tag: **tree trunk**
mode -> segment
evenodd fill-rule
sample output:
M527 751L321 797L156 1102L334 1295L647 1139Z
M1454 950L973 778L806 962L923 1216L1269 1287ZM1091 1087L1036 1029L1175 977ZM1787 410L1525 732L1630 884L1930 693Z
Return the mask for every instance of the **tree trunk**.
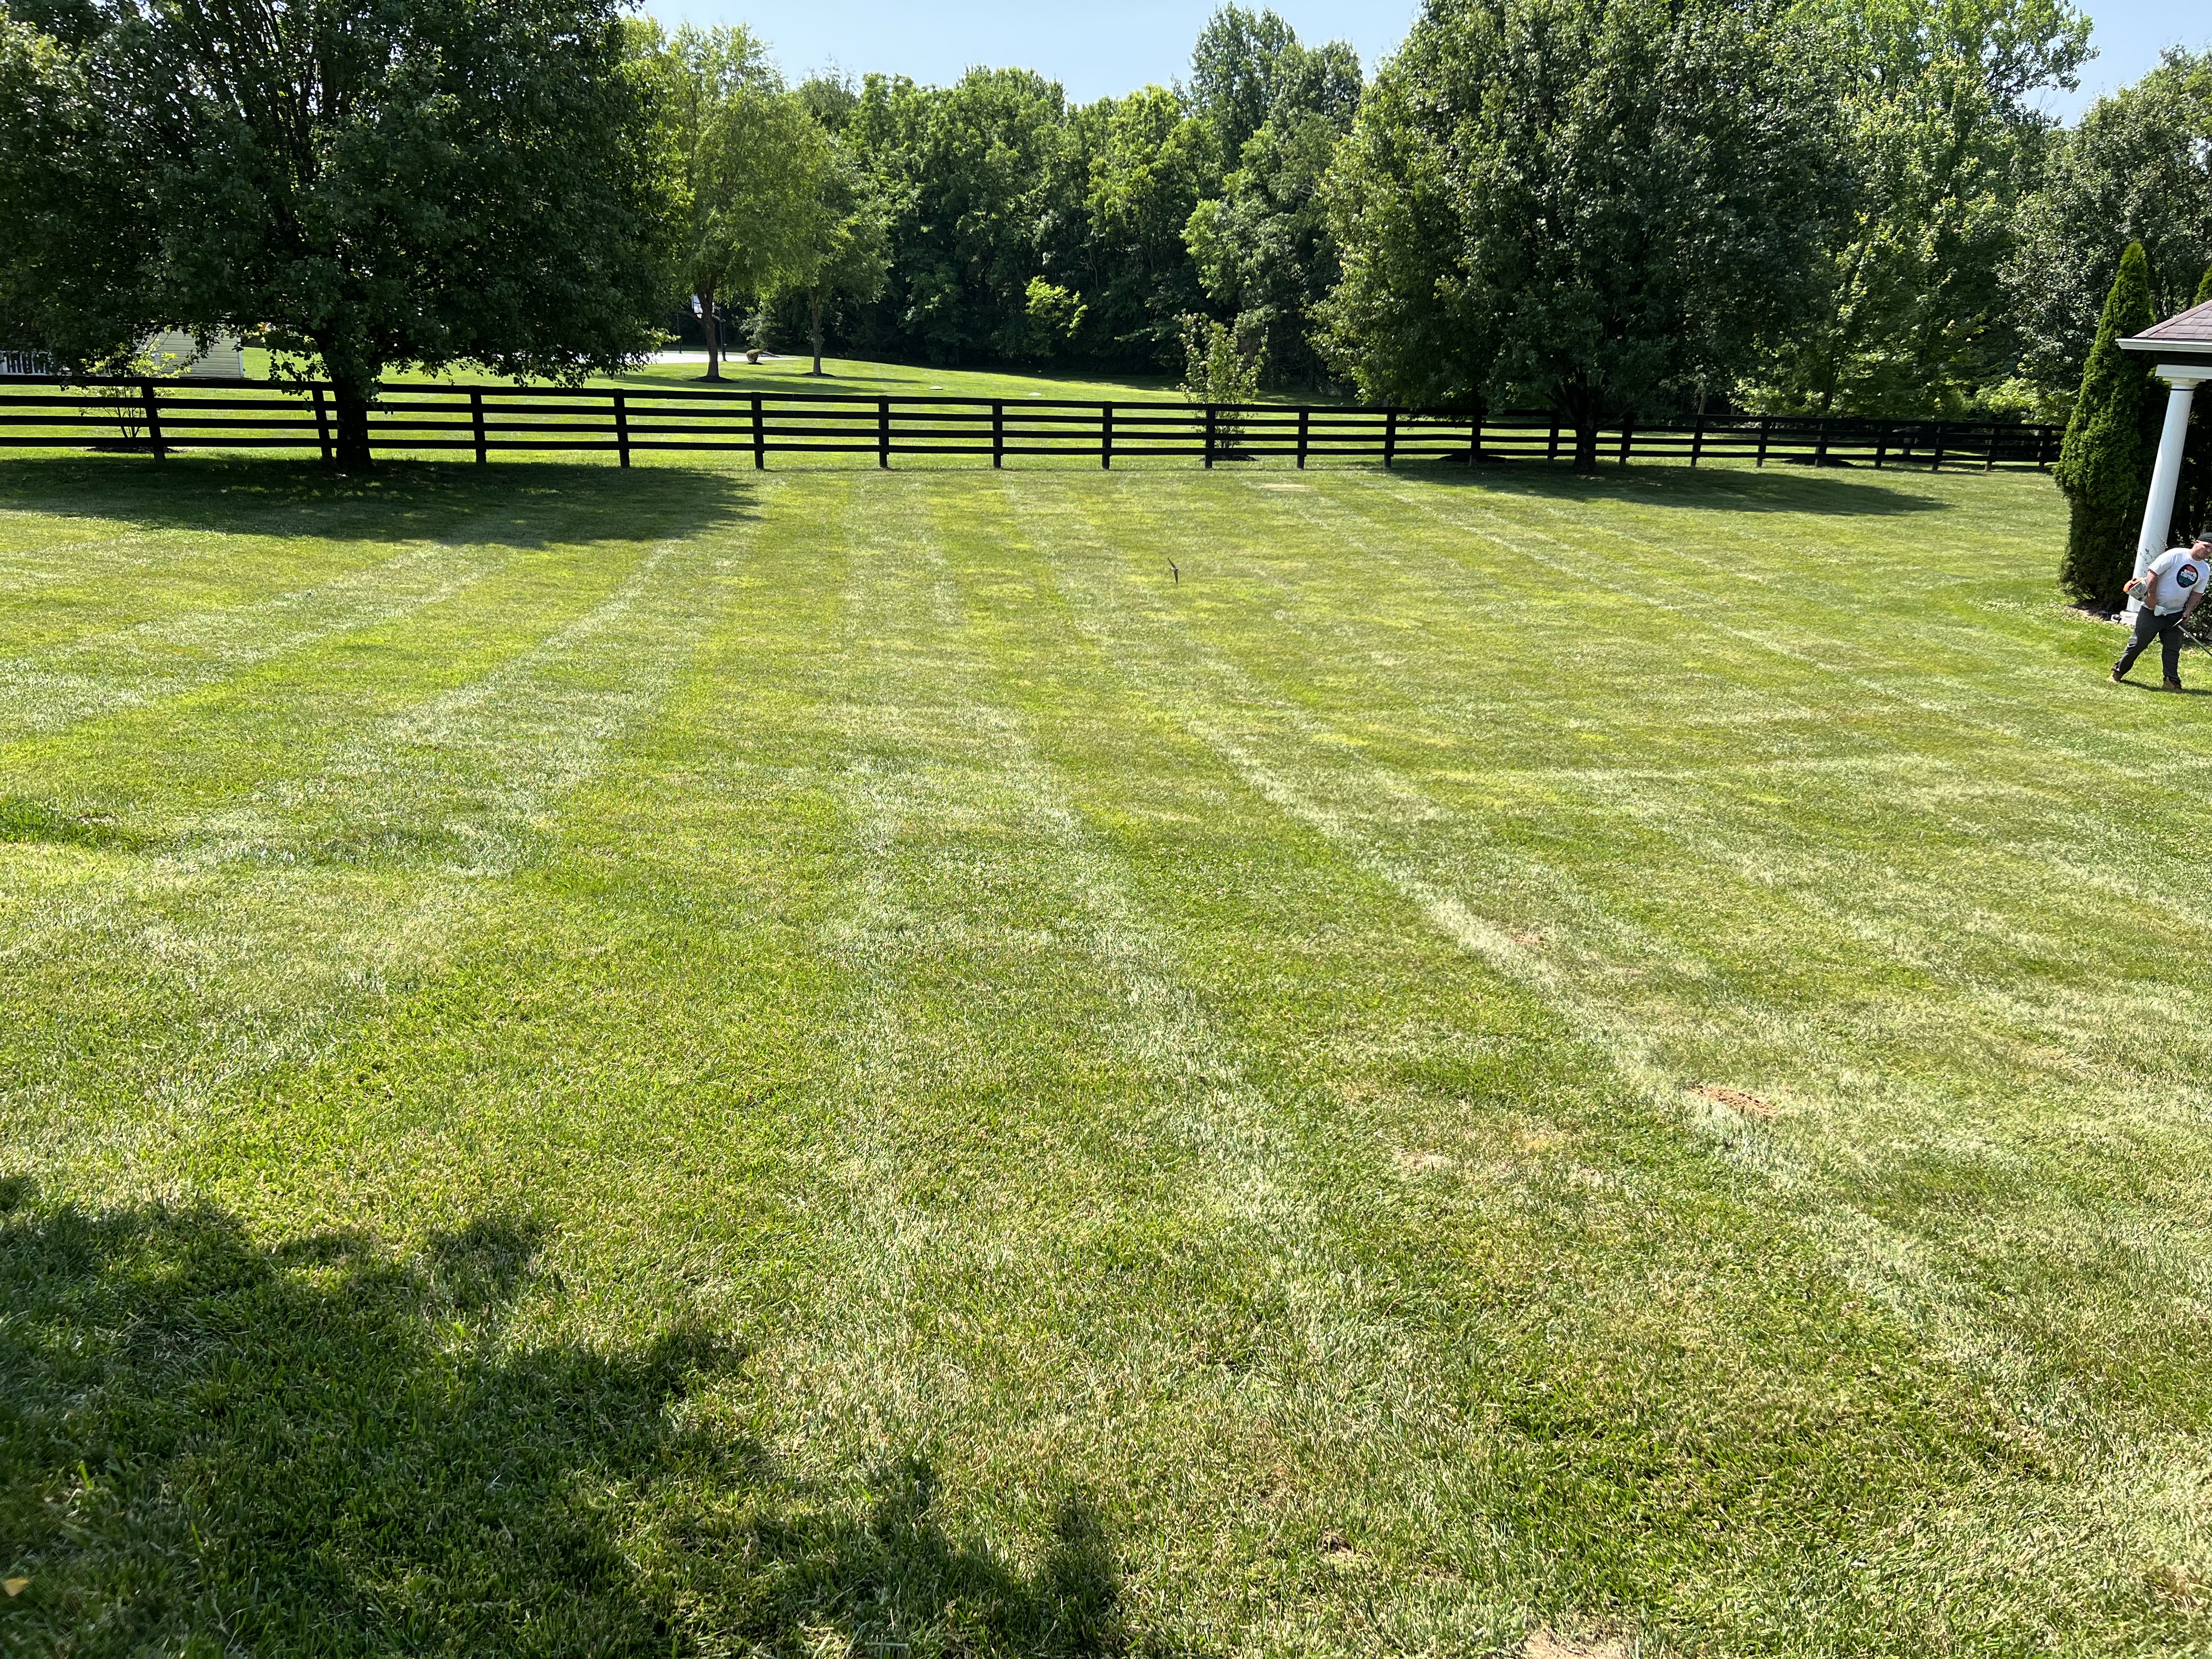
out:
M817 291L809 295L813 358L812 374L817 378L823 374L821 312L821 295Z
M1573 468L1576 472L1595 474L1598 470L1598 428L1594 417L1582 416L1576 421L1576 443Z
M707 368L705 378L709 380L720 380L722 377L720 371L720 332L713 286L709 285L701 292L702 327L707 344Z
M368 416L375 383L347 379L332 380L335 408L334 464L342 471L366 471L373 465Z

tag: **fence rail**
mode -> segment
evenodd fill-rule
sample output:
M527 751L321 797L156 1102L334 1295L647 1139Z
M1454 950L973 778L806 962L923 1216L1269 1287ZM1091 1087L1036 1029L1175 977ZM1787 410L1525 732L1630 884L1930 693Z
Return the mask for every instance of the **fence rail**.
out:
M1172 457L1218 462L1288 459L1298 466L1348 461L1571 459L1576 434L1549 416L1379 407L1008 399L762 392L706 386L580 388L403 383L386 385L368 415L371 448L398 453L471 453L478 463L507 451L609 451L626 467L635 452L721 452L745 455L763 469L773 454L815 453L872 456L885 468L897 457L1054 458L1100 463ZM0 378L0 448L94 447L163 454L185 449L312 450L330 459L337 437L336 401L328 385L205 380L66 381L52 377ZM2058 455L2058 430L2029 424L1715 416L1685 423L1607 426L1600 432L1599 460L1625 465L1633 459L1843 464L2045 467Z

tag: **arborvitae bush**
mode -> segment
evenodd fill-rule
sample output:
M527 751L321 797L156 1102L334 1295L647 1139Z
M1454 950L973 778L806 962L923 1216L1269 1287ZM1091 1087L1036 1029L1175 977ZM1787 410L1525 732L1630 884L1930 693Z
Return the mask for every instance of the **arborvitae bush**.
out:
M2161 407L2148 357L2122 351L2116 341L2142 332L2154 324L2147 258L2139 242L2126 250L2103 311L2055 476L2071 507L2068 541L2060 574L2063 586L2081 603L2117 609L2132 570L2142 509L2155 453Z

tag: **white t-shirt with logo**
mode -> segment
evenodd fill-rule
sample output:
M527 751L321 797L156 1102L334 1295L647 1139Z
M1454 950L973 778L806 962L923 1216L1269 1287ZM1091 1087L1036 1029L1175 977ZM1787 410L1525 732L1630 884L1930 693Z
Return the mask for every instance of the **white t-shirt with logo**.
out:
M2191 598L2205 591L2208 583L2212 583L2212 565L2193 556L2191 549L2185 547L2170 549L2153 561L2147 572L2158 579L2156 615L2169 615L2181 611Z

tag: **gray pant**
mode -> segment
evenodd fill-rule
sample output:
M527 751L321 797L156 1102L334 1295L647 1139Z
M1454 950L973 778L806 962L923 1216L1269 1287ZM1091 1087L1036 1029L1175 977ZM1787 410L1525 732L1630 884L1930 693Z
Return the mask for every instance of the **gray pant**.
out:
M2179 660L2181 653L2183 613L2179 611L2165 615L2155 615L2148 606L2136 613L2131 641L2114 665L2117 674L2125 675L2154 637L2160 642L2164 678L2167 683L2179 683Z

